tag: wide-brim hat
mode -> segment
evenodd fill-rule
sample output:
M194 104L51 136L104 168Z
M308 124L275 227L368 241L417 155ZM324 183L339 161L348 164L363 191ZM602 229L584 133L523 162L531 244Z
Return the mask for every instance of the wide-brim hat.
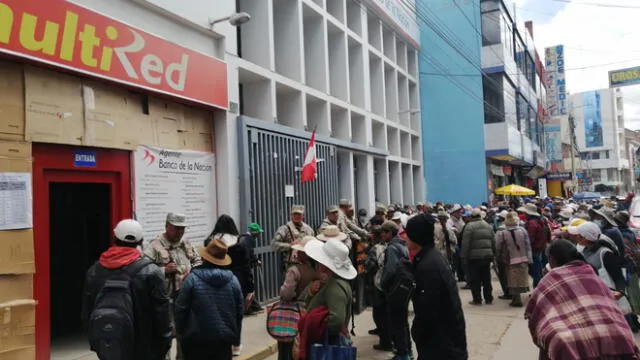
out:
M307 243L312 240L318 240L313 236L304 236L301 241L295 243L290 247L294 250L303 252L306 250L304 249Z
M353 280L357 275L357 270L353 265L349 257L349 249L341 242L335 239L330 239L324 242L315 239L308 242L305 246L305 253L311 258L329 269L338 276L346 280Z
M536 216L541 216L535 204L533 204L529 203L531 204L526 204L524 207L524 211L527 215Z
M199 249L199 253L202 259L215 265L222 266L227 266L231 264L232 260L227 253L228 247L224 242L219 239L213 239L207 246Z
M317 240L326 241L333 239L340 241L342 241L346 240L348 236L345 233L341 232L338 226L332 225L328 225L330 226L326 226L322 231L321 234L317 235Z
M617 226L617 224L614 219L615 214L615 210L612 209L607 207L603 207L599 209L592 208L590 211L602 217L613 226Z

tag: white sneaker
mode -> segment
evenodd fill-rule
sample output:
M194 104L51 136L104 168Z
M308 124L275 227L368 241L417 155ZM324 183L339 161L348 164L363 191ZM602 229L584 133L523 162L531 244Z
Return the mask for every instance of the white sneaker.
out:
M232 352L233 356L239 356L241 354L242 350L242 344L238 346L232 346Z

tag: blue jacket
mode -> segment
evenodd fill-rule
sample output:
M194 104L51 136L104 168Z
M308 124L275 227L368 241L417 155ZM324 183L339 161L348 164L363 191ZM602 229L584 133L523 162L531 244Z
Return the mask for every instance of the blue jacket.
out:
M175 303L175 320L178 336L201 341L211 341L229 343L236 346L240 344L242 320L244 309L244 304L241 286L231 270L209 267L198 267L193 269L186 279Z

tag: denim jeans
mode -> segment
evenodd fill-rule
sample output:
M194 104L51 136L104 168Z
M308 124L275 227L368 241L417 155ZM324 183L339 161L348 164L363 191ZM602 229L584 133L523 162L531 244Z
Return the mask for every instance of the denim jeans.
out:
M533 251L532 254L533 259L533 263L530 267L530 274L533 279L533 283L534 289L542 278L542 274L543 270L547 264L548 261L546 255L545 251Z

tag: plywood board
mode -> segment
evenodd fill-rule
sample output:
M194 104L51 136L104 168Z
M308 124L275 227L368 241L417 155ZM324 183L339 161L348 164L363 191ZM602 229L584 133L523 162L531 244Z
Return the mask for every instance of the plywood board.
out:
M0 274L30 274L35 273L34 248L34 239L32 229L25 230L0 231L0 257Z
M8 302L0 304L0 327L3 331L0 331L0 354L5 353L9 353L18 350L33 347L35 344L35 333L36 329L35 312L35 301L26 299L25 300Z
M0 275L0 303L16 300L33 299L33 275L29 274L21 274L19 275Z
M0 156L14 158L31 159L31 143L22 141L23 142L13 141L0 140Z
M189 131L199 133L213 133L213 113L210 111L194 108L188 107L184 107L184 126L179 130Z
M80 80L71 76L46 70L30 67L25 67L25 101L26 105L25 138L29 141L77 145L81 145L83 141L84 131L83 106Z

